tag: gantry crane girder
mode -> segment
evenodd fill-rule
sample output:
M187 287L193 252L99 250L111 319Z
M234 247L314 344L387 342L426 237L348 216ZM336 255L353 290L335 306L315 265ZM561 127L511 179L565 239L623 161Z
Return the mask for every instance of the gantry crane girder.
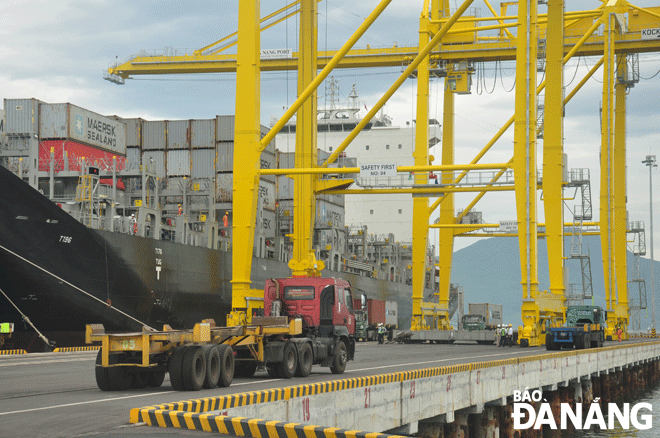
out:
M141 54L108 69L108 74L124 79L139 75L182 74L193 73L227 73L236 71L237 54L210 54L194 53L182 55L162 55L152 56ZM506 37L501 37L496 40L477 40L471 43L463 41L459 44L443 44L430 54L430 62L467 60L472 62L511 61L516 59L516 44ZM353 49L338 63L337 68L355 68L398 67L408 64L419 52L419 47L404 47L374 48L368 47L363 49ZM640 53L660 51L660 45L657 41L640 39L639 34L642 27L653 24L641 16L635 20L630 20L628 27L630 34L621 35L615 43L615 53ZM293 70L298 70L299 52L294 50L289 58L273 59L260 59L261 72ZM604 43L603 36L592 35L575 54L583 56L600 56L603 52ZM321 69L326 66L336 51L317 51L317 68ZM564 37L564 55L568 52L580 38L580 35ZM590 18L584 18L572 26L573 29L584 29ZM538 33L545 35L547 30L542 22ZM430 32L437 31L438 24L430 24ZM473 35L479 28L468 31ZM583 15L594 11L582 11ZM658 8L650 8L655 13Z

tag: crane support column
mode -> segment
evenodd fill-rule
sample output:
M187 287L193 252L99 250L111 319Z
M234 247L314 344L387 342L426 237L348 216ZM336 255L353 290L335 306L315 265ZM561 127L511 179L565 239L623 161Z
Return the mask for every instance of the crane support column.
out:
M260 158L260 36L259 28L260 18L260 0L239 0L239 13L236 86L238 98L236 102L233 190L232 269L232 311L227 317L228 325L242 324L250 314L247 297L251 296L250 279L257 205L257 190L259 178Z
M514 136L514 173L516 202L523 296L522 314L523 326L519 336L521 346L540 346L540 335L539 324L540 318L539 307L535 300L538 288L537 242L536 193L537 178L536 171L536 73L537 43L537 0L519 0L518 6L517 46L516 53L516 82Z
M544 112L543 145L543 182L544 204L550 285L550 292L563 297L565 292L564 275L564 223L562 194L563 172L563 59L564 23L564 0L548 0L548 22L546 38L546 87Z
M605 299L608 312L608 330L612 330L616 324L616 315L614 311L614 305L616 301L615 292L614 248L613 217L613 183L612 179L613 173L613 156L614 128L613 124L614 107L613 96L615 63L614 50L614 32L615 20L614 11L607 5L604 12L604 49L603 82L601 119L601 152L600 211L600 231L604 277Z
M614 202L615 258L616 262L615 266L617 290L617 305L616 309L617 323L621 326L626 338L629 319L627 270L626 241L627 237L626 196L627 191L626 182L626 95L628 87L626 82L627 78L627 55L617 55L617 65L618 79L615 86L615 129L613 163L614 180Z
M293 256L289 263L293 276L318 276L324 267L323 262L317 262L313 249L312 240L314 229L316 202L314 187L318 176L313 174L294 175L294 225ZM298 95L302 94L317 75L317 0L302 0L300 6L300 41L298 67ZM310 97L304 102L298 111L297 118L295 164L295 168L312 168L318 166L316 149L317 141L317 93L315 89Z
M451 279L451 273L453 253L455 230L451 228L439 228L439 280L438 301L441 308L448 308ZM442 165L454 164L454 93L445 85L444 96L442 146ZM445 193L440 209L439 224L455 224L455 193ZM441 184L451 185L454 181L454 172L441 172Z
M428 329L422 310L422 304L425 286L426 260L429 214L428 197L413 197L412 251L412 311L411 330ZM429 71L429 57L425 56L417 67L417 97L414 156L414 165L419 166L429 165L428 148L428 115ZM424 9L420 19L419 45L420 49L425 47L430 43L428 9ZM415 185L427 184L428 179L427 173L417 172L414 176Z

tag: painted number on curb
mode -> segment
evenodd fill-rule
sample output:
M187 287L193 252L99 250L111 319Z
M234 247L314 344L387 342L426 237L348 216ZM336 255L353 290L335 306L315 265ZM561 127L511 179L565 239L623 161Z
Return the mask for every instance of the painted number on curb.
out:
M302 402L303 412L303 421L310 421L311 416L310 411L310 401L308 397L304 398L303 398Z
M414 399L415 397L416 383L417 382L413 380L411 383L410 395L410 399Z
M502 379L504 380L506 378L505 367L504 365L502 368Z
M448 393L451 389L451 375L448 375L447 380L447 384L446 389Z
M369 408L371 404L371 388L365 388L365 408Z
M480 376L481 370L478 370L477 373L476 384L479 385L480 383Z

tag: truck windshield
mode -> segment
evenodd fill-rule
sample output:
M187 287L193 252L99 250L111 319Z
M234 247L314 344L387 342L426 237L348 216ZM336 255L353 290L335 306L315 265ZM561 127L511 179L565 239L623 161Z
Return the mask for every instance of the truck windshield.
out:
M314 299L315 295L315 288L312 286L286 286L284 289L284 296L285 300L310 300Z

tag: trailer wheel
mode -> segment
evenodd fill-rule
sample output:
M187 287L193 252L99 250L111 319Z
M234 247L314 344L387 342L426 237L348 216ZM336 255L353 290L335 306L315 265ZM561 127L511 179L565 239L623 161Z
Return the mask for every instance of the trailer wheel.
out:
M218 386L223 387L229 387L232 383L235 371L235 362L232 347L225 344L219 344L217 347L219 355L220 374L219 375ZM256 369L256 362L255 364L255 371Z
M278 373L281 378L291 379L294 375L298 366L298 360L297 353L295 345L291 342L287 342L284 347L283 354L283 358L281 362L278 367Z
M553 334L551 333L546 333L546 350L554 351L559 349L559 346L555 343Z
M238 361L240 362L235 362L234 367L234 377L248 378L254 376L255 373L258 367L257 363L253 361Z
M331 367L331 372L334 374L343 374L345 370L347 361L347 352L346 347L343 341L338 341L337 345L335 349L335 353L333 361Z
M313 362L313 355L311 346L308 342L302 345L299 356L298 365L295 374L298 377L308 377L311 373Z
M149 370L137 366L135 367L129 367L128 372L131 376L132 379L131 384L131 389L141 389L148 386L149 373L150 374Z
M100 348L96 358L95 369L95 374L97 385L101 391L110 391L111 389L108 373L108 368L101 367L102 359L102 351Z
M160 387L163 383L165 378L166 371L157 371L153 370L149 372L148 381L148 386L154 388Z
M184 389L190 391L197 391L201 389L206 375L206 364L204 354L202 348L199 346L192 346L187 349L183 357L182 374Z
M585 347L584 336L582 335L577 335L576 337L575 335L574 341L575 349L584 349Z
M220 375L220 357L217 346L208 344L202 347L205 358L206 366L206 372L203 384L203 388L210 389L217 386Z
M168 367L168 371L170 375L170 379L171 383L173 389L177 391L183 391L184 389L183 381L182 376L182 363L184 354L188 346L178 346L174 351L170 357Z

